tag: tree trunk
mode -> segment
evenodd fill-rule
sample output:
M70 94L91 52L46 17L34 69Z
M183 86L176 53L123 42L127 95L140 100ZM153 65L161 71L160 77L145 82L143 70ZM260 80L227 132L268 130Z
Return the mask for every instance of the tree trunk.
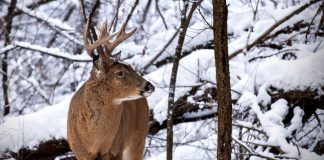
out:
M9 114L10 113L9 94L8 90L9 90L8 70L8 52L5 52L2 61L1 59L2 67L2 73L3 71L2 78L3 97L4 101L4 110L3 115L5 116ZM16 5L17 1L16 0L12 0L9 5L8 7L8 11L6 17L4 18L5 20L4 31L5 39L4 46L6 46L10 44L11 43L10 34L12 26L12 20L14 16L14 12Z
M215 56L216 70L217 90L218 114L218 127L217 150L217 160L231 160L231 143L232 123L231 118L232 112L230 86L229 63L228 49L227 38L227 11L226 0L213 0L213 17L214 31L214 35L215 51L214 49Z

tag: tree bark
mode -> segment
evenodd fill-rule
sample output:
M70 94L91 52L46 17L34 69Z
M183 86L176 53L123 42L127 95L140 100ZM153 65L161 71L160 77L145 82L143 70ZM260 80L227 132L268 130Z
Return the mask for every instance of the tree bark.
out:
M5 52L2 61L1 59L2 67L2 72L3 70L2 79L3 96L4 102L4 110L3 115L5 116L9 114L10 113L9 94L8 90L9 90L8 68L8 52ZM4 47L10 44L11 43L10 34L12 26L12 20L14 16L14 13L17 1L16 0L12 0L9 5L7 14L5 18L4 17L5 21L4 27L5 29L4 33L5 37Z
M216 70L217 90L218 114L218 127L217 150L217 160L231 160L231 143L232 123L231 119L232 111L231 93L230 86L229 63L228 49L227 36L227 11L226 0L213 0L213 13L214 35L215 51L214 49L215 56Z

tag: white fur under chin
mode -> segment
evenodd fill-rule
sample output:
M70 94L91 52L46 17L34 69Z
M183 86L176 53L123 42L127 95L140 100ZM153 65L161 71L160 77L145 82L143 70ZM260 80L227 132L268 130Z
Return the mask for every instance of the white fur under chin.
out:
M119 104L123 102L124 101L135 100L141 98L143 98L143 96L137 95L139 96L135 96L125 97L127 98L116 99L114 100L115 104Z
M101 71L97 69L95 71L97 79L98 77L99 79L100 72Z

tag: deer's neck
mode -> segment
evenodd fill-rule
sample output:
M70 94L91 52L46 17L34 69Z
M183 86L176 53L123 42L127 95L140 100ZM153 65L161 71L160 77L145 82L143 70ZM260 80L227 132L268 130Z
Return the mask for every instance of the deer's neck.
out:
M113 102L114 96L113 92L106 88L105 89L105 84L99 85L89 80L88 80L85 85L84 96L83 100L85 105L81 108L83 113L85 116L87 125L90 130L93 130L97 132L101 131L104 133L108 132L107 130L103 129L98 129L103 127L99 127L101 126L109 126L111 130L111 128L118 128L123 110L123 108L122 104L117 104Z
M110 84L106 82L102 82L98 83L98 82L91 79L90 79L86 82L84 98L85 102L86 103L93 109L97 109L112 108L117 109L121 107L121 103L118 103L117 99L116 98L118 94L114 91L109 88L109 86Z

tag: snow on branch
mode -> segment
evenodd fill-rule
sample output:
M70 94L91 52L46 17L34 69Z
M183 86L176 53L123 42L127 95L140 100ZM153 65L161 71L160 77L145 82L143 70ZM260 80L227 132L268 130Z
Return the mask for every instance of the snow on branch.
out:
M28 42L21 42L17 41L10 45L9 45L4 48L0 51L0 55L5 52L9 50L11 50L17 48L17 47L30 50L35 51L52 56L57 58L61 58L66 60L78 62L88 62L92 61L90 57L89 56L85 54L79 55L72 55L69 53L60 51L58 48L47 48L39 45L35 45Z

